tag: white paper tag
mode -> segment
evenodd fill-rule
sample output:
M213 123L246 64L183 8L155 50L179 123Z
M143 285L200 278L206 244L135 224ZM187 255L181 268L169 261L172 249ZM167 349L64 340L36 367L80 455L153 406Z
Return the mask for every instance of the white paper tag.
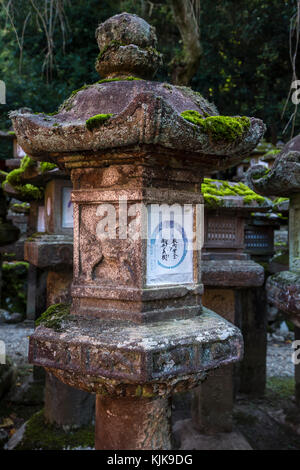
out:
M45 232L45 210L44 206L39 206L38 209L38 215L37 228L37 232L41 233Z
M183 206L177 205L169 206L165 204L161 205L153 205L148 205L148 229L147 252L147 285L173 285L193 283L194 279L193 272L193 208L189 205Z
M71 201L71 196L72 188L68 187L64 187L62 190L62 227L65 228L73 228L73 204Z

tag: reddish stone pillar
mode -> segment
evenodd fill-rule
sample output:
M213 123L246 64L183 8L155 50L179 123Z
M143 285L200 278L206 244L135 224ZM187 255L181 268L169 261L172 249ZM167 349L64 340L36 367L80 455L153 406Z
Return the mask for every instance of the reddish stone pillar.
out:
M171 450L171 425L169 399L153 397L151 398L103 397L98 395L96 399L96 433L95 444L96 448L104 450L149 450L153 449L162 450Z

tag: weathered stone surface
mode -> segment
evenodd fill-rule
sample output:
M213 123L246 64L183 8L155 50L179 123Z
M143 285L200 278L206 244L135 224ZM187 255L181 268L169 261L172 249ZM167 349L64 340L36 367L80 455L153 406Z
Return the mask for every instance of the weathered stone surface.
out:
M263 396L265 392L266 382L266 363L267 341L267 307L266 288L262 284L254 289L242 289L236 292L236 303L235 307L236 313L236 324L242 331L244 342L244 360L235 366L238 371L238 379L236 382L236 389L243 393L256 397Z
M167 86L156 82L138 81L120 81L93 85L75 94L70 100L69 106L58 114L45 119L42 115L10 113L21 145L30 155L41 160L53 160L56 153L78 153L92 151L133 148L137 145L144 146L155 145L175 151L189 152L201 161L204 167L211 169L231 166L254 148L264 132L264 124L259 120L251 117L251 127L245 136L234 143L213 143L206 134L180 116L184 110L193 109L203 115L204 111L215 114L208 103L199 98L196 93L181 87ZM85 125L86 119L98 114L115 114L107 123L90 132Z
M24 259L28 261L33 265L39 268L43 269L60 265L66 265L71 266L73 262L73 237L68 235L44 234L39 234L26 240L24 247Z
M95 412L95 400L90 394L73 388L64 384L51 374L47 373L46 376L45 399L45 406L44 415L47 422L62 427L76 427L90 424L93 420Z
M300 185L300 134L288 142L277 156L274 164L270 171L266 174L265 167L258 165L249 169L247 173L247 182L254 190L262 194L271 196L285 196L287 197L295 193L299 193ZM258 178L259 174L262 177Z
M171 450L171 431L170 408L168 405L168 398L152 398L142 397L133 399L124 397L113 398L111 397L103 397L98 395L96 401L96 411L100 419L96 421L96 437L95 441L96 447L105 450L139 450L147 450L156 449Z
M273 304L279 309L285 312L295 324L299 327L300 323L299 317L300 313L300 273L288 271L283 271L273 275L268 278L266 286L267 291L268 301Z
M96 69L101 76L107 78L128 76L132 75L144 78L152 78L162 63L162 56L157 52L155 48L157 41L155 29L142 19L133 14L123 13L110 18L99 26L96 31L96 37L100 51L99 55L96 62Z
M72 300L71 294L72 274L71 269L58 269L55 271L49 271L47 278L47 301L48 305L60 303L65 304L70 304Z
M72 386L99 393L121 394L127 389L136 396L141 385L148 385L154 394L155 389L164 395L168 387L160 387L160 383L170 382L170 389L179 388L179 381L187 382L189 377L192 382L202 380L204 371L240 360L242 355L242 338L238 329L211 311L204 309L204 313L200 317L184 320L176 320L145 325L130 325L126 322L107 322L96 319L73 317L63 326L63 331L59 332L40 326L30 338L29 358L31 362L48 368Z
M194 427L201 433L206 434L216 434L220 432L232 432L233 394L233 372L231 364L210 373L207 378L200 386L192 392L192 419Z
M250 260L218 260L212 261L204 260L202 263L202 280L205 286L232 287L254 287L263 285L264 281L264 268L260 265Z

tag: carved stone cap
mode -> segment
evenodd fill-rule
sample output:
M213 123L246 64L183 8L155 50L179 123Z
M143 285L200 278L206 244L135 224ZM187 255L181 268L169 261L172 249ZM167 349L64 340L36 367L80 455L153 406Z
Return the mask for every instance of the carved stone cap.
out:
M100 76L107 78L122 77L130 75L134 75L140 78L152 78L163 61L161 54L156 51L157 38L155 32L155 28L151 26L143 19L135 15L126 13L113 16L99 26L96 31L96 37L100 51L99 55L96 62L96 69Z
M135 150L162 154L167 162L172 164L172 158L191 158L196 166L209 170L227 168L239 162L255 148L265 131L265 126L261 120L255 118L219 116L216 108L199 93L187 88L142 79L154 74L160 60L160 56L153 47L156 40L153 28L137 16L124 13L109 19L97 28L97 39L102 48L97 61L97 71L106 78L94 84L84 85L81 89L73 91L71 95L53 115L16 112L10 113L19 144L27 154L38 160L53 162L64 165L67 158L81 157L80 165L88 166L86 156L92 156L100 166L105 154L126 152L131 155Z
M272 196L283 196L287 197L296 193L300 193L300 134L288 142L277 156L272 169L268 172L266 172L266 168L261 165L256 165L248 170L246 177L247 179L247 184L255 191L262 194Z

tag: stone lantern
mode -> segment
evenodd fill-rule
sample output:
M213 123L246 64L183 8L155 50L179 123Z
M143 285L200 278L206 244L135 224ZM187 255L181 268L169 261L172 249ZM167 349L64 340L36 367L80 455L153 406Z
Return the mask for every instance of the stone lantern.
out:
M15 112L11 115L19 143L34 159L54 162L70 172L73 185L72 199L74 206L74 260L71 311L57 308L53 315L44 315L44 322L30 338L30 361L44 367L65 383L96 394L96 449L171 449L169 396L176 392L190 389L202 383L209 369L240 360L242 352L242 338L238 329L214 313L202 307L201 298L202 292L199 232L203 229L201 184L205 170L228 167L254 148L264 131L264 124L257 119L219 117L214 107L191 89L150 81L161 62L161 55L155 50L156 40L154 29L139 17L124 13L111 18L97 28L96 36L100 49L96 67L103 78L97 83L78 90L64 103L56 115L49 116Z
M219 314L242 329L245 345L245 356L239 370L239 381L243 392L254 394L263 394L265 386L266 343L266 310L260 307L258 316L257 306L260 289L264 283L264 268L252 260L246 251L244 242L245 222L252 211L269 211L272 207L271 201L258 195L241 183L205 179L202 188L205 200L205 222L204 243L202 253L202 279L204 286L203 305ZM183 446L190 433L190 424L199 431L197 439L199 449L210 444L210 448L232 449L236 446L241 449L248 449L249 445L242 436L233 431L232 420L234 388L233 366L230 364L216 371L212 371L207 379L193 394L191 412L193 419L175 427Z
M295 338L300 340L300 305L299 301L300 289L300 232L299 228L300 220L300 136L298 135L286 144L278 155L271 170L267 173L262 168L258 166L249 171L247 177L249 182L259 193L273 196L286 197L290 197L289 208L289 271L281 271L269 277L266 285L268 301L286 314L288 319L294 323L295 327ZM296 401L298 406L300 406L300 369L298 364L295 367L296 391Z
M68 303L70 300L70 286L72 278L73 244L73 207L71 201L71 183L66 174L57 168L53 170L45 172L38 171L30 177L26 177L26 181L36 185L44 187L44 204L38 206L36 221L36 232L27 239L24 246L24 259L40 271L42 271L46 274L49 295L47 300L48 304L57 303ZM34 315L37 316L36 310Z

